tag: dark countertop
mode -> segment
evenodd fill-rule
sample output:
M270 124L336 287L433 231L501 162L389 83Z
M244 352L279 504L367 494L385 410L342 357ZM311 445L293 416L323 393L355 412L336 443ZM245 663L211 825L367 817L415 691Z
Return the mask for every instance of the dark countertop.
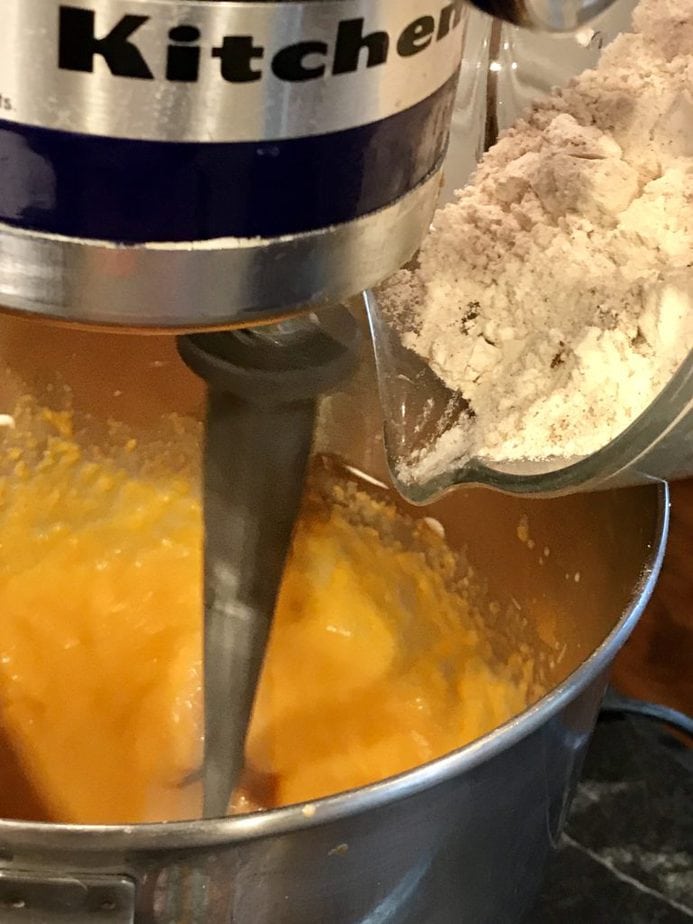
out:
M549 868L545 888L537 907L527 920L527 924L689 924L693 919L693 751L655 722L639 718L602 718L597 726L564 835L562 847Z

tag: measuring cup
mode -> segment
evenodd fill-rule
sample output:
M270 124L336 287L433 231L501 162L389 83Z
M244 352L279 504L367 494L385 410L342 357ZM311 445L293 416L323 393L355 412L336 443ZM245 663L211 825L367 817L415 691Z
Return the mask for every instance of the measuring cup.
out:
M508 493L549 496L682 478L693 474L693 353L689 354L672 379L642 414L620 435L591 455L570 460L527 461L490 464L476 457L459 461L465 447L456 445L436 466L418 465L412 475L411 461L428 448L464 412L465 402L459 395L449 390L422 359L402 346L396 333L382 314L375 293L365 293L364 298L373 340L385 429L385 442L391 474L400 492L412 503L428 503L453 487L466 484L486 485Z
M398 336L380 310L377 294L369 291L364 298L373 339L385 425L385 439L391 474L403 496L415 503L427 503L455 485L470 484L487 485L508 493L547 496L693 476L693 354L689 354L668 385L629 427L600 450L585 457L499 464L464 456L464 446L456 445L438 466L418 465L412 478L412 460L450 427L466 407L463 397L450 391L420 357L402 347ZM494 143L499 133L517 120L534 100L597 62L602 48L629 27L636 0L619 0L582 30L563 35L527 31L471 12L467 36L475 66L462 68L441 199L450 200L454 191L466 184L483 149Z

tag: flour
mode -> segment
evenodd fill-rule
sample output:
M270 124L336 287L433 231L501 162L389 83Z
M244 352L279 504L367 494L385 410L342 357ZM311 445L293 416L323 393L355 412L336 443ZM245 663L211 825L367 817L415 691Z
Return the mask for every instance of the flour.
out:
M633 32L619 36L604 52L598 66L534 107L529 115L505 133L479 164L473 183L456 194L456 201L438 211L414 271L400 270L379 293L386 315L395 322L405 346L421 355L449 388L465 397L471 409L418 460L410 475L421 477L474 456L492 462L555 459L560 462L591 454L622 432L654 400L693 346L693 0L642 0L634 15Z

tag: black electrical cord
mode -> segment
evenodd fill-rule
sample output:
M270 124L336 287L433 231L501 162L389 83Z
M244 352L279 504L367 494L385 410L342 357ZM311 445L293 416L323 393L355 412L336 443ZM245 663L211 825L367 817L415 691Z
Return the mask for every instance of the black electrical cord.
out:
M607 691L602 704L601 713L605 715L617 714L622 715L635 715L664 723L693 738L693 718L675 709L662 705L624 696L618 693L611 686Z

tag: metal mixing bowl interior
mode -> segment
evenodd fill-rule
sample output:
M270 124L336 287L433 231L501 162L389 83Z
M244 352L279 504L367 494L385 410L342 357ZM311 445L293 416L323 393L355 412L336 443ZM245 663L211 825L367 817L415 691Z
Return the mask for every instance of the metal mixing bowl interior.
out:
M514 745L549 720L605 669L636 623L656 579L663 553L668 515L667 489L661 486L547 500L525 500L482 489L453 491L429 507L417 508L398 502L410 517L433 517L443 525L450 547L463 550L497 608L492 630L500 657L522 641L547 650L542 670L548 693L526 711L486 736L447 756L392 779L322 800L309 808L289 807L216 821L196 821L157 825L94 827L0 821L0 844L6 850L84 850L92 854L116 851L182 850L232 844L313 827L407 797L468 771ZM136 426L153 427L163 411L199 414L203 397L199 383L177 359L172 339L86 332L32 325L27 337L27 322L4 318L0 329L1 359L9 364L3 395L5 400L28 385L39 391L57 368L72 388L76 409L88 410L98 421L114 414ZM365 345L362 366L349 388L324 400L314 450L338 456L346 464L376 480L387 480L380 412L369 345Z

